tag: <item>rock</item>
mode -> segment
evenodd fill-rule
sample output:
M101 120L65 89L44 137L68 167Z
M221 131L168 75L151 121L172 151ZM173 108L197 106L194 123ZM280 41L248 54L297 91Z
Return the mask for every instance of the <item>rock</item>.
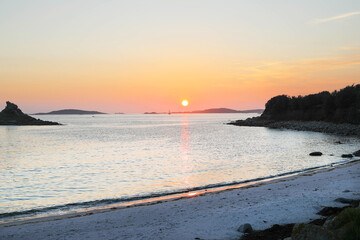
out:
M321 156L322 154L322 152L313 152L308 155L312 156Z
M354 200L353 199L343 198L338 198L333 201L338 202L346 204L350 204L354 202Z
M360 214L360 209L354 208L346 208L338 214L330 217L326 219L322 225L306 224L296 224L293 229L291 236L293 240L310 240L314 239L325 240L331 240L354 239L359 239L357 234L358 230L358 225ZM358 201L356 200L342 199L341 197L341 202Z
M359 150L355 152L354 151L353 155L359 157L360 157L360 150Z
M343 208L335 207L324 207L321 211L317 212L318 215L325 216L329 216L333 215L338 214L343 210Z
M244 224L242 224L238 229L239 232L246 233L251 233L253 231L252 226L248 223Z
M281 121L273 120L263 117L252 117L254 118L249 118L245 120L239 120L228 123L229 124L239 126L244 126L265 127L279 129L289 129L301 131L310 131L328 133L347 136L360 136L360 124L338 123L325 122L313 121L296 121L292 120L288 121Z
M325 222L324 221L323 227L328 228L330 224L336 216L334 215L329 217L328 217Z
M61 124L55 122L45 121L38 119L36 119L28 115L23 113L18 107L17 105L8 101L7 100L5 109L0 112L0 125L59 125Z
M296 224L293 229L291 237L292 240L324 240L337 239L335 233L321 226L314 225L310 224L305 224L301 223L303 224Z
M351 158L354 156L351 154L342 154L341 157L344 158Z
M343 227L347 227L347 224L352 222L356 219L355 218L359 216L360 215L355 216L354 214L351 214L351 212L354 213L355 208L348 208L346 209L338 215L329 220L326 226L326 228L332 230L336 230L336 232L342 231L340 230L345 228ZM360 211L359 212L360 214Z
M328 229L332 229L334 230L340 227L340 224L338 215L332 217L328 219L327 218L326 225L324 225L326 224L322 225Z

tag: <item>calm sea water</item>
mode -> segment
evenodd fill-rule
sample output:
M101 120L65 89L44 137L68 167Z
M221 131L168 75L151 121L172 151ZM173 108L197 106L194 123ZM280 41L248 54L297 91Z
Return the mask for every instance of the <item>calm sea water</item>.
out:
M9 217L15 212L32 213L34 209L54 210L67 204L79 203L78 207L87 207L86 202L96 201L91 204L107 203L96 200L129 199L139 196L147 196L213 185L238 182L261 177L265 177L341 161L340 154L349 153L359 149L359 139L336 136L318 133L250 127L240 127L223 124L230 121L254 116L257 114L185 114L179 115L56 115L39 116L41 119L56 121L67 125L61 126L0 126L0 220ZM320 157L311 157L307 154L313 151L320 151L325 154ZM335 144L338 140L345 144ZM62 210L72 209L68 206Z

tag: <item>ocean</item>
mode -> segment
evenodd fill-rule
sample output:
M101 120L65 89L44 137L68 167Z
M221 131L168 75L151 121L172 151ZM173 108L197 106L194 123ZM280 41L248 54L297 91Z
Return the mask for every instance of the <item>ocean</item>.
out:
M258 114L242 114L168 114L148 115L141 114L133 115L128 114L86 115L49 115L35 116L40 119L61 122L63 126L0 126L0 222L12 221L24 218L64 213L91 208L101 207L110 204L130 201L194 190L205 189L252 181L345 161L340 154L355 152L359 147L360 140L356 138L330 135L321 133L271 129L260 127L241 127L225 124L231 121L256 116ZM309 152L320 151L325 154L320 157L310 157Z

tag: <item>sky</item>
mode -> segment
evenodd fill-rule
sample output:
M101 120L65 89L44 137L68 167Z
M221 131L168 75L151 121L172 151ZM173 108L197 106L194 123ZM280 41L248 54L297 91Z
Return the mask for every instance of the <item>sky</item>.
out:
M340 0L336 1L324 0L311 1L303 0L215 0L132 0L126 1L96 0L31 0L0 0L0 109L8 99L17 104L24 112L31 113L70 108L108 112L142 113L146 111L179 111L223 107L241 110L263 108L271 97L281 94L292 96L304 95L326 90L331 91L360 82L360 1ZM189 105L186 109L180 105L183 99L188 99Z

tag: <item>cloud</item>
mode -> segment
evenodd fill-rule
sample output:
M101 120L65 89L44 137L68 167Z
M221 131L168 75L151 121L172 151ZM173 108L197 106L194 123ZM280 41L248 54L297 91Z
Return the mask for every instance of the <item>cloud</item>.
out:
M338 57L324 58L301 59L290 61L267 62L257 63L252 63L247 65L243 64L236 64L235 68L237 71L237 79L244 79L244 81L251 81L254 79L266 79L270 80L279 79L296 79L297 76L302 76L314 74L316 72L320 72L333 70L338 69L348 69L354 67L360 66L360 54L353 54L355 55L336 56Z
M350 17L356 15L360 15L360 11L354 11L356 12L352 12L343 14L328 18L318 19L315 20L315 23L323 23L327 22L334 21Z

